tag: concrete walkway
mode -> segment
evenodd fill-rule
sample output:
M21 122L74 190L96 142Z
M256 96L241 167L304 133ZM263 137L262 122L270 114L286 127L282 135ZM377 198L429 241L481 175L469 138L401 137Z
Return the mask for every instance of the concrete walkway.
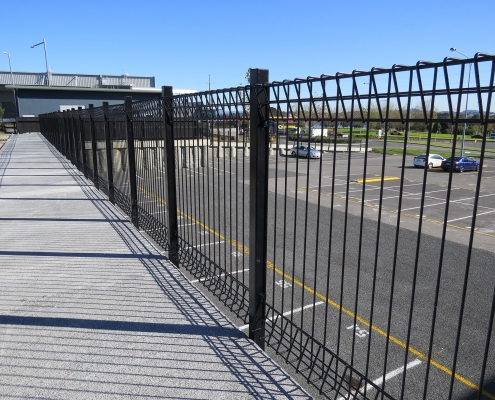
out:
M284 371L254 345L213 305L76 170L38 134L12 135L0 151L0 399L134 399L141 398L194 399L262 399L311 398Z

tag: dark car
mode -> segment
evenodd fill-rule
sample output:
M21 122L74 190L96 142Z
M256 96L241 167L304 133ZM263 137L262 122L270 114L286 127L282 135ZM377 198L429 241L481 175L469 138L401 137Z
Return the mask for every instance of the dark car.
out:
M456 171L462 172L470 170L478 171L480 163L476 161L471 157L461 156L454 157L453 170ZM441 166L444 171L449 171L451 167L451 158L448 158L442 162Z
M470 137L476 139L481 138L481 140L484 136L480 134L476 134L474 135L473 135Z

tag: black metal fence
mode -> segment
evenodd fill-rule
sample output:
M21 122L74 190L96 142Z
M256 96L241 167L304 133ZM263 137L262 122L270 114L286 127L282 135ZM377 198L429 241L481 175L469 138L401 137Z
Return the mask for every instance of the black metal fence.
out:
M245 325L241 326L258 345L291 366L314 393L331 399L424 398L495 398L495 353L493 340L495 243L495 163L490 158L495 152L489 133L495 132L494 88L495 56L478 53L472 60L448 58L439 63L419 62L414 66L401 66L269 83L267 70L252 70L249 86L172 97L171 87L164 87L162 99L133 103L129 97L125 104L40 115L41 132L148 235L169 253L169 258L219 299ZM451 158L460 154L470 159L474 154L480 165L472 164L477 172L459 174L454 171L463 164L429 168L430 154L439 153ZM413 150L427 154L424 169L413 168ZM307 145L316 159L293 157Z

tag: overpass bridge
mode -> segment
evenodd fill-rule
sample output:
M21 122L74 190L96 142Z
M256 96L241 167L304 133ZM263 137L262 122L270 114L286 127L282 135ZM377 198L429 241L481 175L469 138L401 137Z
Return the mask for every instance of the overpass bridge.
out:
M223 314L112 204L39 134L12 135L0 151L0 278L2 288L0 299L0 398L75 398L180 398L229 399L236 398L305 399L310 397L285 371L260 349Z

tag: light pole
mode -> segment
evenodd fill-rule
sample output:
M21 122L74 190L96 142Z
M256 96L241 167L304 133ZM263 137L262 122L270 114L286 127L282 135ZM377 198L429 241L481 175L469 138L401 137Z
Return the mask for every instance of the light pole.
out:
M472 64L470 62L469 66L468 81L468 92L466 95L465 115L465 119L467 119L467 115L468 99L469 94L470 80L471 68ZM466 121L464 124L462 137L461 144L460 156L462 157L464 154L465 138L465 134L467 125ZM455 47L450 48L451 52L456 52L460 54L466 58L470 58L464 54L463 53L458 51Z
M9 62L10 71L11 79L11 84L14 85L14 81L13 76L11 62L11 57L9 52L3 52L8 56Z
M4 52L8 57L9 61L9 65L11 78L11 82L12 86L14 85L14 81L12 69L11 60L11 56L9 52ZM13 89L14 107L17 109L17 107L16 94L15 89Z
M48 63L47 56L46 44L46 40L44 38L43 41L37 44L31 46L31 48L33 48L39 45L43 44L44 46L45 60L46 64L47 76L47 85L50 86L50 80Z

